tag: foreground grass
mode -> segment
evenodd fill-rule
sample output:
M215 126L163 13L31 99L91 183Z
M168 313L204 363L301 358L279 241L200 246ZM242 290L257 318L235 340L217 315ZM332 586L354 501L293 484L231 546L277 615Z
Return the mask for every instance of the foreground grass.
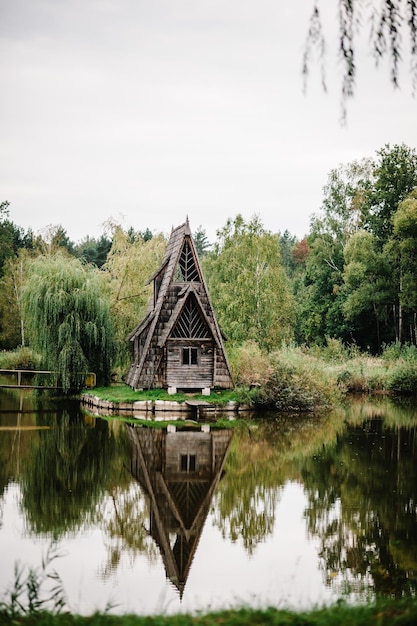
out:
M257 610L244 608L205 614L143 617L131 615L117 616L98 614L87 617L68 614L55 615L45 612L23 616L10 616L0 615L0 623L4 626L188 626L346 626L414 626L417 622L417 599L405 599L400 601L381 601L374 604L354 607L341 603L334 606L305 612L297 612L273 609Z

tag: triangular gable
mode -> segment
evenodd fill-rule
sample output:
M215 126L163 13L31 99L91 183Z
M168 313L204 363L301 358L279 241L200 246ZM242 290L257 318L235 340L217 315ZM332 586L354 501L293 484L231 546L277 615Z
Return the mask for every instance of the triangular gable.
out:
M172 230L162 262L158 270L155 272L150 281L154 280L162 274L163 278L158 296L158 300L165 295L166 290L170 283L174 281L174 277L179 279L179 282L203 282L201 269L199 265L198 256L192 238L191 232L187 218L185 223Z
M190 237L186 236L184 240L181 251L179 255L174 274L174 282L202 282L202 278L199 266L197 263Z
M181 338L188 339L209 339L213 334L210 328L210 323L205 315L198 298L197 294L190 290L190 294L187 298L182 309L181 314L178 318L172 330L171 337L179 339Z
M213 338L219 348L222 347L219 341L216 328L207 316L198 294L190 283L181 293L182 297L178 299L177 303L172 313L169 321L158 343L158 347L163 347L170 336L174 338L195 339L204 339Z

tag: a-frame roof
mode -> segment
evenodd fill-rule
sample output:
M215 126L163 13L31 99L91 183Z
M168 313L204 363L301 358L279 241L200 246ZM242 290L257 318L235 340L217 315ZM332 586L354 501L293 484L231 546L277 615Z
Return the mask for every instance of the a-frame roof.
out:
M189 283L184 277L186 285L180 293L177 303L167 325L164 329L158 342L159 347L163 347L181 313L188 297L193 293L201 314L217 345L224 352L222 341L222 335L214 313L209 317L206 313L196 290L193 286L193 282L201 284L204 290L209 306L213 310L208 291L201 268L187 217L185 222L172 230L163 259L159 268L152 276L147 283L154 281L154 293L149 302L148 309L145 317L127 338L132 341L147 329L146 337L140 360L132 374L129 374L129 384L135 387L143 367L164 303L169 287L176 279L176 273L180 264L184 262L182 258L184 251L185 242L187 242L187 252L191 258L192 270L191 275L192 279ZM156 281L158 281L158 288L156 291Z

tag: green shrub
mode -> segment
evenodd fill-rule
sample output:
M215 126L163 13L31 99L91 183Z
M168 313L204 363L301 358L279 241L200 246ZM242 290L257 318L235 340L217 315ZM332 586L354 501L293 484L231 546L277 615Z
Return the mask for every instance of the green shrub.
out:
M346 392L353 392L364 393L368 392L370 388L369 381L364 375L363 371L354 368L350 369L345 369L338 374L337 379L337 384L343 387Z
M11 351L5 352L7 351L0 352L0 369L25 369L29 370L38 369L40 361L39 357L32 352L32 350L26 347L21 347L11 353Z
M268 379L261 386L258 397L258 402L268 407L283 411L313 411L331 407L340 399L341 395L337 382L336 377L331 375L329 370L323 369L323 362L303 353L298 349L285 348L269 356L271 373Z
M398 367L394 368L389 377L387 386L389 390L395 393L400 393L404 394L417 395L417 365L406 363L401 363Z
M337 383L343 385L348 386L353 376L351 370L345 369L344 368L337 376Z
M397 342L384 346L383 350L382 357L385 361L390 362L400 360L404 361L409 362L417 363L417 347L413 344L401 344L400 342Z
M310 354L315 357L327 362L336 361L343 361L349 359L349 350L343 343L341 339L326 337L326 345L322 346L314 345L309 350Z
M271 368L267 355L258 345L255 341L247 341L242 344L233 346L228 349L228 357L232 373L233 379L236 385L246 387L256 386L260 385L268 379L271 373Z

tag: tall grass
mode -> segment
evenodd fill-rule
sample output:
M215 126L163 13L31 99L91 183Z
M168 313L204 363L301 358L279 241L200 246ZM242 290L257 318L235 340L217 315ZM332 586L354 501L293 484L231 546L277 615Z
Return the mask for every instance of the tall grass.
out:
M282 411L312 411L333 406L341 400L344 394L353 392L360 393L382 393L394 395L417 395L417 347L397 344L386 346L381 356L377 357L359 351L358 346L345 346L339 339L327 339L326 346L309 348L292 346L284 346L279 350L270 354L263 352L252 342L248 342L239 347L234 347L229 357L236 384L257 388L256 403Z
M417 396L417 346L408 344L404 345L397 342L384 348L383 357L384 361L390 366L390 371L387 382L387 389L396 394Z
M234 401L257 405L283 411L312 411L336 405L346 393L354 392L365 393L381 393L415 397L417 393L417 347L413 345L390 344L386 346L379 357L360 352L357 346L345 346L340 340L328 338L325 346L314 346L310 348L287 345L272 353L265 353L254 341L228 346L228 355L236 388L230 392L215 393L203 399L210 402L223 403ZM185 401L186 395L169 396L164 390L136 392L124 385L115 385L94 391L101 397L116 402L126 402L144 399L160 399ZM36 369L39 365L39 359L29 348L20 348L13 352L0 352L0 369Z
M260 350L258 346L252 342L247 342L240 347L233 350L230 359L233 374L237 384L257 389L255 403L264 407L284 411L314 411L321 408L329 408L342 398L336 375L332 373L329 367L323 367L323 360L305 350L292 346L285 346L278 351L268 354Z
M30 616L34 624L34 616L43 615L46 611L53 615L61 613L67 605L66 597L62 582L56 571L50 568L53 562L60 557L56 544L52 542L39 568L25 567L15 563L14 578L12 586L6 590L0 600L0 623L19 623L18 618L24 616Z
M311 611L292 611L281 608L252 609L247 607L226 610L213 613L192 615L188 614L153 616L122 615L118 616L98 613L90 616L68 615L70 614L51 615L47 613L37 616L26 616L16 621L9 620L2 622L2 626L71 626L233 626L414 626L417 622L417 602L414 597L397 601L393 600L381 601L371 605L350 606L342 602L330 607L317 608Z

